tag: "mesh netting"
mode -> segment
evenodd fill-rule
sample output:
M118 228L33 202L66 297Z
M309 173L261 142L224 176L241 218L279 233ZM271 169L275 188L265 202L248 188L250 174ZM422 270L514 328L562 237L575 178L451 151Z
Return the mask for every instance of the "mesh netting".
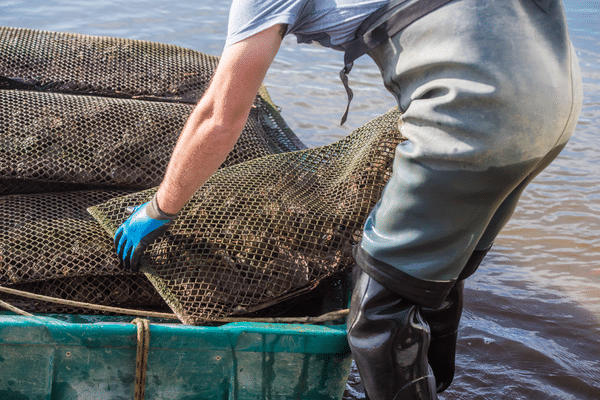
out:
M215 57L180 47L141 41L0 27L0 90L0 157L0 194L26 193L111 187L145 189L159 184L179 134L193 108L192 104L181 104L173 101L197 101L205 91L218 61ZM222 166L227 166L266 155L306 148L286 125L262 87L239 140Z
M397 129L398 113L393 110L367 124L339 142L319 148L264 157L218 171L189 202L167 234L150 246L142 260L146 274L182 321L192 323L233 313L253 311L315 283L352 265L351 248L360 238L364 221L381 194L384 184L389 177L393 152L400 138ZM112 200L89 210L112 235L127 216L126 208L149 200L156 190L152 189Z
M127 193L121 190L102 191L98 190L69 192L0 196L0 285L37 294L71 300L110 306L124 306L140 309L164 308L165 303L149 282L143 275L124 272L119 266L112 241L86 211L87 207ZM45 302L37 302L2 294L1 298L29 312L78 312L82 310Z
M5 285L6 287L38 295L47 296L64 300L88 303L96 305L159 312L168 312L169 308L150 282L142 275L125 274L121 275L107 275L92 274L85 276L77 276L23 284ZM6 302L25 311L33 313L78 314L115 314L110 311L102 311L70 305L64 305L46 301L41 301L2 293L0 298Z
M0 138L2 145L0 152L0 194L27 193L56 190L119 187L130 189L144 189L159 185L180 132L192 109L192 105L161 102L11 90L0 90ZM259 107L252 110L239 141L222 166L227 166L266 155L281 152L281 147L275 147L276 140L268 135L263 126L270 117Z
M0 285L65 299L139 309L159 309L168 304L183 322L196 324L222 316L260 313L317 286L320 282L343 272L352 264L351 247L360 238L363 221L379 197L390 172L394 148L401 139L397 127L397 109L379 117L338 143L308 150L287 126L262 87L239 141L217 174L198 192L166 235L151 245L143 259L145 273L127 273L120 269L111 238L125 217L124 208L149 200L160 182L178 136L195 103L205 91L219 59L192 50L150 42L0 27L0 249ZM78 312L82 310L1 296L32 312Z
M86 208L126 193L122 191L79 191L69 192L0 196L0 285L34 282L51 279L85 275L93 273L101 275L122 273L114 249L114 244L97 223L86 212Z
M145 41L33 30L7 27L0 27L0 75L23 85L29 85L43 90L50 91L148 99L174 100L181 102L196 103L208 86L213 73L219 58L188 49Z

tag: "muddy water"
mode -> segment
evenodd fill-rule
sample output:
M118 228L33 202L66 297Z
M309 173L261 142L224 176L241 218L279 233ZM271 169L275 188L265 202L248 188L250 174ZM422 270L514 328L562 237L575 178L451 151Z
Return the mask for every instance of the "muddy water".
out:
M584 82L584 107L574 136L556 161L535 180L525 192L512 220L502 232L478 272L467 281L465 307L458 346L457 375L453 385L442 395L441 399L600 399L600 1L565 0L571 35L579 56ZM164 2L160 0L103 0L31 1L3 0L0 4L0 25L149 40L179 45L218 55L224 43L230 0ZM341 61L341 53L312 46L298 45L292 37L286 39L266 79L272 97L283 110L284 118L307 145L317 146L337 140L394 105L392 98L381 86L378 71L369 59L360 59L350 77L355 95L348 123L343 127L337 125L345 104L345 94L338 77ZM352 371L345 400L363 399L357 373Z

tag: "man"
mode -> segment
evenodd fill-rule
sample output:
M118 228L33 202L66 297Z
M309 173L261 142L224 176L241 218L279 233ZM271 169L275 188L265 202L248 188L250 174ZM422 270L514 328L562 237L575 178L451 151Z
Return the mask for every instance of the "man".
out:
M526 185L557 156L574 130L581 104L581 80L560 0L391 0L234 0L230 15L228 39L212 83L185 125L163 180L153 201L138 207L116 233L115 244L125 267L135 269L145 247L163 233L182 207L222 163L239 136L260 85L285 35L293 32L300 42L314 42L346 52L343 81L355 57L368 52L380 69L386 88L396 96L402 114L399 124L402 134L409 139L397 146L393 174L381 198L365 223L363 238L354 253L357 264L348 328L348 339L369 399L435 399L453 380L456 334L462 310L463 280L475 271L509 217Z

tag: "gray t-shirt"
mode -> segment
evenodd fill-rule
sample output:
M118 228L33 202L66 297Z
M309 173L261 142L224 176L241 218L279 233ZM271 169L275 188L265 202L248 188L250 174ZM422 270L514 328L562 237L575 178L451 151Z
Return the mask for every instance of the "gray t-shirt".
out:
M338 50L344 50L344 44L354 39L355 33L362 21L390 0L233 0L229 17L228 34L225 47L236 43L277 24L288 24L287 34L293 34L297 37L298 43L316 43Z

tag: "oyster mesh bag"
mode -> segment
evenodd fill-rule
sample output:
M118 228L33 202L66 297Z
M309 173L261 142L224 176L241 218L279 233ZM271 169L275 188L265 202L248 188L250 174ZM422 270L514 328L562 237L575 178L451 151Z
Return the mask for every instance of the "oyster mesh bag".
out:
M193 105L172 103L16 90L0 90L0 138L2 145L0 152L0 194L27 193L98 188L145 189L159 185L180 132L192 109ZM265 155L279 153L286 144L276 147L277 140L266 133L262 123L270 117L256 107L251 112L239 141L222 166L228 166Z
M363 224L368 214L379 198L389 175L394 150L399 140L397 127L398 113L394 110L372 121L342 140L323 147L263 157L217 171L187 204L174 224L165 235L150 246L142 259L143 270L166 301L182 321L193 324L216 317L239 313L251 312L294 295L328 277L345 270L353 264L352 247L361 237ZM156 191L151 189L115 199L89 209L90 213L102 224L111 236L127 217L126 208L149 200Z
M37 294L68 300L92 303L98 305L163 311L166 307L164 301L143 275L123 271L119 266L112 241L98 224L86 211L87 207L128 193L122 190L91 190L85 191L10 195L0 196L0 285ZM78 313L90 313L91 311L2 294L0 298L28 312Z
M0 162L0 194L26 193L116 187L131 189L145 189L159 184L178 136L193 108L193 104L203 95L218 62L216 57L174 46L143 41L0 27ZM222 166L227 166L266 155L306 148L289 129L272 104L265 89L261 87L239 141Z
M352 263L350 247L360 239L362 223L379 197L391 171L394 148L401 138L397 128L398 113L395 109L374 120L335 144L308 150L287 126L262 87L238 143L221 168L189 203L165 236L151 245L143 257L143 273L128 273L120 268L112 241L115 230L126 218L125 207L143 203L152 196L163 175L179 133L196 103L207 87L218 61L216 57L171 45L123 39L0 27L0 250L0 284L40 294L105 305L145 309L163 309L168 305L184 323L199 324L221 316L267 313L286 300L308 292L325 279L343 273ZM54 305L0 294L1 298L32 312L83 312L77 308Z

